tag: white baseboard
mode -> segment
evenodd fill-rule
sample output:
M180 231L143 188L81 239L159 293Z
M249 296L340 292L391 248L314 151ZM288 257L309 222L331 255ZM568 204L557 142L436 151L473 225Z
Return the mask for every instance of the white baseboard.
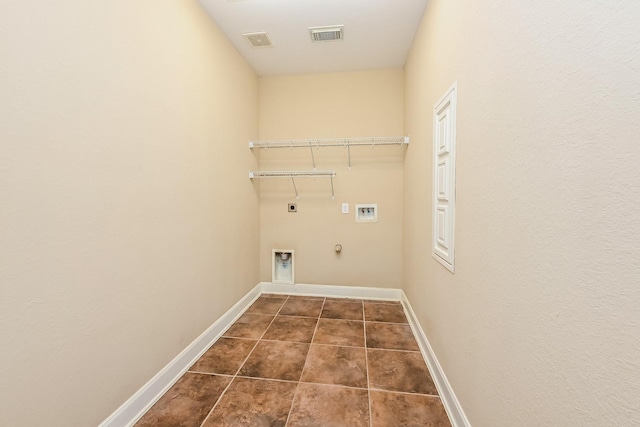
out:
M449 417L453 427L471 427L469 422L444 372L441 367L425 334L419 323L415 314L405 294L401 290L402 294L401 299L410 325L430 371L442 402Z
M99 425L99 427L129 427L141 418L144 414L188 369L243 313L262 293L330 297L402 301L409 323L416 338L453 427L471 427L428 341L406 296L402 290L389 288L359 287L303 284L290 285L274 284L262 281L215 322L119 408Z
M158 373L112 414L99 425L99 427L120 427L131 426L174 384L188 369L237 319L261 294L261 288L259 284L250 291L238 302L217 320Z
M297 284L293 285L279 284L275 284L268 282L261 282L259 285L263 293L301 295L308 296L331 297L336 297L360 299L383 300L390 300L401 301L403 294L401 289L348 286L323 285L313 284Z

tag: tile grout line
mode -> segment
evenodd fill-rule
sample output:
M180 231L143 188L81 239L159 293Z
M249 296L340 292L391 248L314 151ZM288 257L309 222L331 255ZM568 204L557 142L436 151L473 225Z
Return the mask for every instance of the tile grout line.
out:
M288 317L304 319L311 319L315 318L315 316L311 316L293 315L283 314L279 314L279 316L284 317ZM239 1L237 0L231 0L234 1Z
M369 372L368 352L367 339L366 317L365 308L365 304L363 301L363 308L362 306L363 314L363 321L364 341L365 361L366 365L367 379L367 391L369 411L369 427L372 427L372 413L371 388Z
M258 339L254 338L239 337L231 336L222 336L219 338L224 338L237 340L252 341L258 341Z
M427 397L436 398L440 400L440 396L438 395L429 394L423 393L416 393L399 391L382 389L383 388L374 388L371 390L384 393L395 394L407 395L416 396L422 396Z
M348 386L349 385L339 384L325 383L317 382L305 381L301 381L298 383L303 384L318 385L324 387L328 387L345 389L354 390L360 390L365 391L368 390L364 387Z
M364 346L362 345L353 345L331 344L327 344L319 342L320 343L314 343L314 345L321 345L333 347L359 348L364 348ZM293 341L273 340L262 340L260 341L269 342L282 342L286 343L305 344L311 344L311 342L297 341ZM414 353L421 353L418 351L411 351ZM394 350L397 351L406 351L404 350ZM405 350L408 351L410 350Z
M311 340L309 344L309 348L305 357L305 362L298 381L296 384L296 389L294 395L292 399L291 404L286 420L284 427L288 426L290 420L290 416L298 393L299 386L301 382L308 359L309 353L315 337L319 324L326 300L326 297L322 301L322 305L318 315L315 328Z
M377 323L395 325L410 325L406 322L395 322L377 321L367 321L370 323Z
M367 348L376 351L398 352L415 353L422 353L418 350L410 350L400 349L386 348L370 347L372 348Z
M190 370L186 372L189 373L202 375L217 376L234 378L235 375L227 374L223 374L211 372L197 371L192 371Z
M324 308L324 300L321 307L321 309L316 320L316 323L313 334L309 343L309 350L305 359L305 365L303 366L303 370L302 370L299 382L301 382L302 377L304 373L304 369L306 368L306 363L308 358L308 354L310 351L311 345L313 345L315 337L316 334L319 326L319 320L321 319L321 315Z
M260 377L253 377L242 375L232 375L198 371L189 371L189 373L202 375L215 376L262 381L277 382L293 384L302 384L319 385L325 387L339 388L343 389L360 390L366 391L368 387L360 387L341 384L326 383L309 381L300 381ZM370 388L370 390L385 393L431 397L440 399L440 395L425 393L409 392L379 388Z
M213 412L222 398L225 394L235 379L235 375L233 375L221 394L220 395L216 400L210 411L208 413L206 417L205 417L199 427L203 427L207 421L210 416Z
M284 305L289 298L289 296L282 301L282 304L267 327L265 329L259 339L257 339L253 347L240 365L233 377L227 385L216 401L212 408L199 426L203 427L208 419L211 415L231 385L235 380L238 374L248 359L254 351L261 339L266 333L269 328ZM245 314L249 309L242 313Z

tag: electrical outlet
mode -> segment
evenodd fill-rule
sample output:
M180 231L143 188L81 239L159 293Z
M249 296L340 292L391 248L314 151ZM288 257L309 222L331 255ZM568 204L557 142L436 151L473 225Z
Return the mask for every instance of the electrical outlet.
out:
M349 212L349 204L347 203L342 203L342 214L348 214Z
M292 213L296 213L297 211L297 204L295 203L288 203L288 212Z

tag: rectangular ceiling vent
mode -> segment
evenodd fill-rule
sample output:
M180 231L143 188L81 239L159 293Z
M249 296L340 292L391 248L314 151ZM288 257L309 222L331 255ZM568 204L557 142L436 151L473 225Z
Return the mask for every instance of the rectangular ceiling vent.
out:
M243 34L246 40L254 47L269 47L273 46L266 32L257 32L253 33L247 33Z
M337 26L311 27L309 27L311 38L313 42L340 41L344 38L342 24Z

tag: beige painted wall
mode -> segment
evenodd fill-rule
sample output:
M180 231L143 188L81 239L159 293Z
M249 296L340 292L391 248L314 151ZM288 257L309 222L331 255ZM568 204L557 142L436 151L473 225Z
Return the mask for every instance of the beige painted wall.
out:
M245 142L258 135L258 79L194 0L159 0L91 2L72 0L60 2L2 2L0 9L0 341L0 426L92 426L102 421L258 282L258 194L245 175L256 163Z
M631 426L640 424L640 209L640 107L639 4L630 2L477 2L469 0L430 1L406 66L406 130L413 140L406 156L404 184L404 288L473 426ZM432 167L432 109L437 100L456 79L458 83L458 141L456 237L456 271L454 276L430 257L432 178L423 171Z
M345 148L324 148L314 151L318 170L335 170L335 199L331 200L331 186L328 178L299 178L297 182L300 198L296 201L292 181L282 178L263 180L255 185L260 186L260 260L262 281L271 281L271 249L295 249L296 283L362 286L400 287L402 278L402 173L404 154L403 148L395 147L357 147L352 149L352 169L348 170L347 152ZM403 136L403 70L377 70L372 71L314 75L264 77L260 79L260 138L264 140L355 137ZM268 149L257 152L262 170L312 170L310 150ZM379 212L378 223L356 223L354 209L356 203L378 203ZM287 202L298 202L298 213L288 213ZM350 214L341 214L341 203L350 203ZM333 249L339 242L344 250L338 256Z

